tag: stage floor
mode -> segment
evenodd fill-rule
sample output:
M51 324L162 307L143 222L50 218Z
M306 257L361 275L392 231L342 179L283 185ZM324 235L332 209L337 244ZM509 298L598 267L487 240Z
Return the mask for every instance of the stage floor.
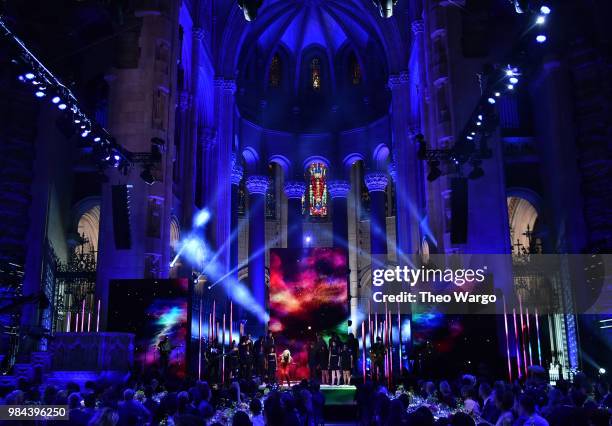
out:
M325 396L326 400L325 406L334 405L355 405L355 399L356 387L352 385L340 385L336 386L326 385L320 385L321 391Z

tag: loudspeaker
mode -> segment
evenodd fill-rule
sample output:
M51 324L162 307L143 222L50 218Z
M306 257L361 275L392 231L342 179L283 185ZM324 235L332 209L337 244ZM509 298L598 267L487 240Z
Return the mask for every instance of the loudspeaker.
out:
M468 182L466 178L453 178L451 182L451 244L463 244L467 242L468 200Z
M129 187L126 185L112 185L112 204L113 230L115 245L116 249L131 249L131 232L130 219L129 196Z

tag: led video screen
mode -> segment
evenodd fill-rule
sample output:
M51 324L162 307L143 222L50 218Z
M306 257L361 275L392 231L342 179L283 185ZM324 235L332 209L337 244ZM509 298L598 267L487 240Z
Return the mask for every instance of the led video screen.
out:
M186 345L188 333L189 293L189 283L187 279L176 279L174 280L114 280L110 282L109 297L108 331L119 332L127 332L135 334L135 346L134 359L137 367L144 371L167 368L167 375L176 378L184 378L187 372L186 365ZM169 343L162 345L169 353L166 367L161 358L160 342L167 336Z
M307 343L314 339L317 332L327 337L332 331L341 336L346 335L349 311L347 279L348 275L347 255L345 250L336 248L310 248L306 249L270 249L270 319L269 328L274 334L277 355L287 348L291 351L294 363L290 369L293 380L309 377L307 353Z

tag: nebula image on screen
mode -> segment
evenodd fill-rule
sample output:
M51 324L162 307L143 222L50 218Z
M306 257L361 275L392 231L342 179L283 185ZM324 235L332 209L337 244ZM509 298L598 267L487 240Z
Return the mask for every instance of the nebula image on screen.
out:
M338 248L309 248L307 249L270 249L270 318L269 329L274 333L277 354L286 349L290 349L294 362L291 370L292 380L308 378L307 353L307 343L315 338L315 333L326 335L333 332L346 334L347 321L349 316L347 281L348 268L346 251Z
M186 341L188 334L189 285L187 279L175 280L115 280L111 282L109 298L109 307L108 330L116 332L127 332L135 334L135 350L134 357L137 368L144 370L160 368L160 354L158 346L164 336L168 337L172 349L170 353L168 369L170 375L177 378L184 378L186 374Z

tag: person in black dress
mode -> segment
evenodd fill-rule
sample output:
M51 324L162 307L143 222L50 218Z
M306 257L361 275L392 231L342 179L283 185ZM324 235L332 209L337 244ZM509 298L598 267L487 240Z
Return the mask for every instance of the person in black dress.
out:
M329 352L327 346L325 342L321 336L319 336L320 341L319 344L319 348L318 352L319 358L319 366L321 370L321 384L329 384L329 369L328 371L329 363Z
M331 372L331 385L333 386L334 384L339 385L341 376L340 371L340 352L337 344L335 340L330 340L329 357L329 368Z
M353 374L358 374L358 366L357 366L359 351L359 341L355 337L353 333L349 333L347 342L348 348L351 353L353 357L351 369Z
M348 344L344 344L342 350L340 354L340 366L342 371L343 377L343 385L350 385L351 375L351 371L353 363L353 351L349 348Z
M266 366L268 382L271 383L276 383L276 375L277 357L274 346L270 346L269 349L266 360Z
M308 346L308 363L310 380L314 380L318 377L317 373L317 369L319 362L317 348L314 342L310 342Z

